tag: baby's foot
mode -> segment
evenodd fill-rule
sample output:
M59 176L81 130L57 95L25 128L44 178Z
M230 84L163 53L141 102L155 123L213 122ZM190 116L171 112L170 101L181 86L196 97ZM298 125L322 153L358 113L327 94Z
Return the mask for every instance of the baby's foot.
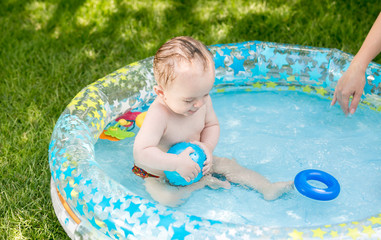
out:
M288 192L293 189L294 183L293 181L289 181L287 182L281 182L271 183L270 187L268 187L263 191L263 195L264 199L270 201L270 200L274 200L278 198L285 193Z

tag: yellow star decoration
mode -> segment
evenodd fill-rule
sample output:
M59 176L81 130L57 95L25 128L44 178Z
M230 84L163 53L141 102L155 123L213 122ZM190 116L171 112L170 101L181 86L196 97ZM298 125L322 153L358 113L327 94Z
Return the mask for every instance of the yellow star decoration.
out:
M346 223L343 223L338 225L341 227L345 227L346 225Z
M124 74L128 72L128 69L126 68L122 68L116 71L119 73L124 73Z
M78 93L77 94L74 98L75 99L82 97L84 93L84 90L83 90Z
M348 233L347 235L351 237L353 239L357 239L360 235L358 229L356 228L350 229L352 228L348 228Z
M99 111L94 110L92 113L95 115L93 116L99 120L100 116L98 112Z
M77 110L85 111L87 108L83 105L81 105L77 107Z
M105 81L105 83L104 81L101 85L105 87L108 87L109 83Z
M338 232L336 231L331 231L330 234L332 237L337 237L338 236Z
M317 94L319 94L323 96L325 96L325 94L329 93L322 87L316 89Z
M102 107L101 112L103 117L106 117L107 115L106 109L105 111Z
M294 86L290 86L289 85L288 90L295 91L296 89L296 87Z
M79 99L75 99L71 100L71 101L68 105L67 107L77 105L79 101Z
M373 217L369 219L368 220L372 222L372 225L379 224L381 224L381 217Z
M130 64L130 66L134 66L139 65L139 62L137 61L135 62Z
M293 232L288 234L293 240L301 240L303 239L302 234L303 236L303 232L300 232L295 229L294 228Z
M369 237L370 238L374 233L375 235L375 232L372 228L372 226L363 226L363 233L367 234Z
M248 88L246 88L245 91L248 92L252 91L252 89Z
M98 98L98 94L97 94L94 92L90 92L88 95L94 99L97 99Z
M322 228L317 228L319 229L312 230L313 234L313 237L320 237L322 239L324 238L324 234L326 234L326 232L322 230L320 229Z
M221 93L225 92L225 88L221 88L223 89L217 89L216 91L217 93Z
M302 87L303 92L305 92L310 93L312 90L308 85L304 87Z
M88 106L89 109L91 107L96 108L97 105L96 102L92 101L94 100L87 99L84 103Z
M258 82L255 83L251 85L255 88L261 88L262 86L262 84Z
M266 87L270 88L274 88L278 85L277 84L273 82L270 82L266 84Z
M295 81L295 76L289 76L287 79L287 81Z
M96 91L97 93L98 89L97 87L93 85L90 85L86 88L91 91Z

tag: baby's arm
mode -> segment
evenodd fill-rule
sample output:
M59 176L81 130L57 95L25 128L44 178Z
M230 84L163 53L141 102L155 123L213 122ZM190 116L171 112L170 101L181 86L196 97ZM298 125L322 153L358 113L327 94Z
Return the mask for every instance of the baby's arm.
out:
M204 150L207 156L207 159L204 165L203 172L204 175L209 172L210 169L213 161L213 154L212 154L218 142L220 132L220 128L217 116L216 115L213 108L212 103L210 96L209 96L207 101L206 103L206 107L205 126L201 133L200 139L201 145L200 143L201 146Z
M133 152L134 156L135 164L140 167L144 168L145 166L154 169L165 171L176 171L185 179L189 181L197 176L200 171L199 166L193 161L191 159L189 155L193 150L192 148L187 149L178 155L174 154L170 154L162 151L158 146L166 128L167 116L164 111L157 106L149 109L140 130L135 139Z

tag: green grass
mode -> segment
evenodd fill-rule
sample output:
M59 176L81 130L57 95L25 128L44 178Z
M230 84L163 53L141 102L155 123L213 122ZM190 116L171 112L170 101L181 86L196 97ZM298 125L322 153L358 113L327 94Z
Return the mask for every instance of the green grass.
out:
M41 1L21 0L2 0L0 4L0 148L0 239L63 239L67 238L54 213L51 203L49 190L50 172L48 164L48 146L53 128L59 116L69 102L83 87L117 69L128 64L155 54L156 49L168 39L180 35L189 35L203 41L206 45L256 40L335 48L355 54L380 11L379 0L359 1L344 0L336 1L311 1L307 0L271 1L242 0L210 1L193 0L187 1L148 1L52 0ZM374 60L380 63L381 56Z

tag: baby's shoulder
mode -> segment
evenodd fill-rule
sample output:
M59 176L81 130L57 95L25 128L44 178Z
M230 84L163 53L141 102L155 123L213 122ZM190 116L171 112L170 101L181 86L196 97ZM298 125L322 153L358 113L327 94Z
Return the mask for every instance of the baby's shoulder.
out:
M158 101L154 101L149 108L147 114L147 116L154 118L166 119L169 117L169 113L168 109L159 102Z

